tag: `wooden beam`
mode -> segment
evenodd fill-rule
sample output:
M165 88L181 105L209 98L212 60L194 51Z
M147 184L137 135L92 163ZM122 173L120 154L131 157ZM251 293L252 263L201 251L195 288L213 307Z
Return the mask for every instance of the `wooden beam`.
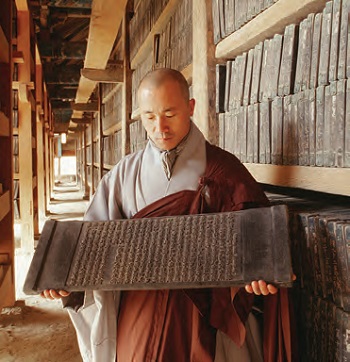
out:
M8 191L7 190L4 194L0 195L0 221L2 220L7 216L11 209L10 205L10 192Z
M73 123L80 124L90 124L92 120L90 119L92 118L88 118L84 117L85 118L71 118L71 120Z
M9 43L3 30L0 24L0 50L1 48L0 55L0 62L3 63L8 63L10 59L9 44Z
M6 137L10 136L10 132L9 119L4 113L0 111L0 136L4 136Z
M279 33L283 33L286 26L293 23L299 23L302 19L306 18L309 13L316 12L320 12L324 7L327 0L278 0L275 4L265 10L245 25L221 41L217 44L215 54L216 58L233 59L238 55L254 47L260 42Z
M258 182L285 187L293 187L316 191L343 195L350 196L350 183L347 181L350 180L350 168L335 168L319 167L297 166L285 166L265 164L256 164L246 163L245 166Z
M71 103L71 107L74 111L87 112L94 112L98 111L98 103L96 102L91 102L89 103Z
M23 52L19 51L13 51L13 57L12 55L13 62L19 64L23 64L24 62Z
M105 69L97 69L85 68L81 69L81 75L90 80L101 83L119 83L123 82L123 68L121 67L108 67Z

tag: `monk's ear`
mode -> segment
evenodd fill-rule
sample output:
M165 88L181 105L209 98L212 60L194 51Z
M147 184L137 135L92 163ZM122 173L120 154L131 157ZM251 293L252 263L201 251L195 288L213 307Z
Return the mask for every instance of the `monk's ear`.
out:
M193 98L189 100L190 116L193 116L195 105L195 98L194 100Z

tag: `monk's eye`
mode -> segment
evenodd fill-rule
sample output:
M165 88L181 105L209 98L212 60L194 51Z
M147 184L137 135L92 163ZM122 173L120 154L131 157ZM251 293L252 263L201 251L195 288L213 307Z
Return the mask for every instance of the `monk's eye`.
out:
M175 114L173 113L166 113L166 117L169 118L171 118L175 116Z

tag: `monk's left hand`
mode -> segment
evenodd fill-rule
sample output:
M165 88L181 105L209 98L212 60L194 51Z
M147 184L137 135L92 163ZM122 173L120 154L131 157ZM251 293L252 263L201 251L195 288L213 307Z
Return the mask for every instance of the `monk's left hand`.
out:
M253 293L257 295L263 295L276 294L278 290L276 287L270 284L268 284L264 281L262 280L258 280L260 281L254 281L250 283L252 284L248 284L245 286L245 290L249 293Z

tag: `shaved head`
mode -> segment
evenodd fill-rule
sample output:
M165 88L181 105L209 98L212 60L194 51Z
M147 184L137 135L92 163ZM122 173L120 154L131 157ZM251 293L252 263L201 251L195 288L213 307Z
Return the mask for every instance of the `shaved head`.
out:
M170 81L175 82L179 85L182 94L186 102L190 101L189 100L189 89L188 84L185 78L182 73L176 70L168 68L161 68L150 72L141 80L138 91L138 97L141 90L145 88L157 88Z

